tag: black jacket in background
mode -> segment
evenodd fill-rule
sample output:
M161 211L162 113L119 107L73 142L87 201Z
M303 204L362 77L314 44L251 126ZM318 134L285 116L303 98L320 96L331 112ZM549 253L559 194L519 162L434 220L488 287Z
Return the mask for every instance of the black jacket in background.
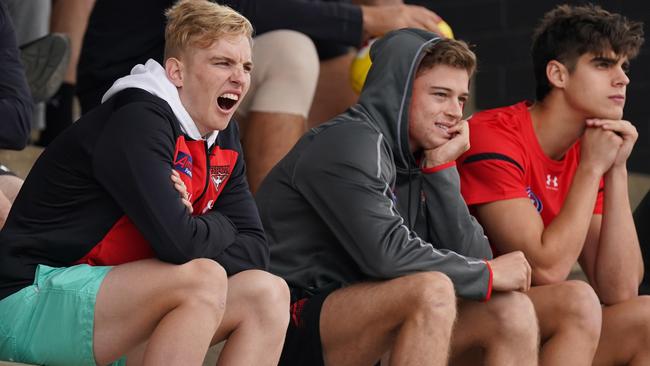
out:
M102 95L112 84L118 78L129 73L132 67L138 64L143 64L150 58L163 64L165 16L163 12L173 4L175 0L98 0L90 17L78 66L78 82L77 89L84 113L99 104ZM250 20L258 35L274 30L285 29L299 31L318 41L331 42L351 46L358 46L362 38L362 16L360 7L340 1L288 0L219 0L219 4L227 5L239 12Z
M15 32L5 4L0 1L0 104L0 149L9 149L20 150L24 148L30 134L33 105L31 94L27 83L23 66L20 59L20 52L18 48Z

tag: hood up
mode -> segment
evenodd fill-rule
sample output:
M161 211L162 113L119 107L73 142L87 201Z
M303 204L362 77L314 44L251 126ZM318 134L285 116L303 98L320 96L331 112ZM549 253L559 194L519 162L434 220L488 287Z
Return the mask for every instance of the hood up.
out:
M165 70L159 63L150 58L144 65L138 64L132 69L130 74L117 80L105 94L102 99L102 103L121 91L128 88L136 88L144 90L166 101L170 106L174 114L179 121L182 131L187 135L194 140L207 140L209 148L213 145L219 132L215 131L205 137L201 135L195 123L183 105L180 99L177 88L167 77Z
M424 55L423 51L440 39L438 35L427 31L408 28L390 32L372 45L370 52L372 63L359 99L359 104L371 117L371 123L380 130L392 147L395 163L398 170L408 170L417 168L414 156L410 151L409 142L408 126L412 87L417 69Z

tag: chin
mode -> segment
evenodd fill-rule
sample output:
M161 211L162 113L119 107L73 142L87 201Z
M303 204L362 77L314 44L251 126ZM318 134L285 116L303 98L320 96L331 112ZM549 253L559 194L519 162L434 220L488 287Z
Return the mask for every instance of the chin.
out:
M600 114L602 119L619 120L621 120L623 117L623 111L621 110L619 111L608 111Z
M211 129L219 131L223 130L227 128L231 119L232 119L232 115L227 115L229 116L220 116L214 119L210 125Z

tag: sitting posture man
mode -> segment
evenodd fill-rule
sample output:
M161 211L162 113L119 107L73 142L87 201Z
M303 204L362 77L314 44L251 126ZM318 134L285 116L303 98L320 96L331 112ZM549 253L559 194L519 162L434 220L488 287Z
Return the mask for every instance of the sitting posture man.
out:
M535 103L522 103L477 114L470 122L472 130L471 149L459 160L463 194L467 202L475 211L498 253L522 250L533 267L533 285L563 283L578 260L603 305L601 337L594 365L650 365L650 298L638 296L638 286L643 274L643 265L628 198L626 162L637 138L637 131L630 122L622 120L627 85L630 81L626 73L630 59L636 55L643 42L642 24L593 6L566 6L560 6L546 14L534 35L532 53L537 86ZM548 324L554 323L555 313L547 310L549 300L564 295L558 294L532 298L537 309L543 339L548 336Z
M439 38L430 32L407 29L390 33L372 46L371 53L373 63L358 104L343 114L306 134L265 179L256 198L271 246L271 270L287 279L292 291L292 318L280 365L372 365L386 352L391 351L391 365L445 365L456 311L455 295L461 296L456 326L451 339L453 364L532 365L537 363L538 336L536 320L529 298L520 292L529 290L529 266L520 252L493 259L487 239L460 196L458 175L453 160L468 148L469 133L466 121L461 121L463 107L468 97L469 80L477 60L463 42ZM580 315L598 310L595 301L591 307L577 307L557 314L560 319L570 312ZM597 342L597 330L595 339L580 332L574 334ZM567 290L567 300L581 292L578 286L575 294ZM569 343L557 342L559 347L574 347ZM567 330L575 329L569 320ZM490 300L484 303L469 300Z
M201 365L208 346L228 337L219 363L229 365L275 365L279 359L288 320L289 292L283 280L263 271L268 265L268 248L254 202L248 189L236 125L229 120L249 88L251 64L251 25L245 18L228 8L203 0L181 1L167 12L165 68L153 60L134 68L131 75L118 80L105 96L105 101L56 139L41 156L26 180L0 236L0 358L49 365L82 365L106 364L127 356L130 363L149 365ZM192 216L185 205L193 207Z

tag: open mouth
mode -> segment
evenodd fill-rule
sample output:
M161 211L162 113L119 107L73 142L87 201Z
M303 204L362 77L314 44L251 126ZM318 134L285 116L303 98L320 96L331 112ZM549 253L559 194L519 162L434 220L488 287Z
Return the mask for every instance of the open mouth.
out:
M224 93L224 94L218 97L217 99L217 103L220 108L226 111L228 111L233 108L239 99L239 96L235 94L231 93Z

